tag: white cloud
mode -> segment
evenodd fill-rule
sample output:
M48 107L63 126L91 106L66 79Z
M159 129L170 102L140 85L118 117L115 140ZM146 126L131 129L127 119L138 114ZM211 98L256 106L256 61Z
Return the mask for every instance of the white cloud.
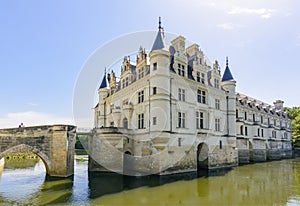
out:
M216 26L226 30L232 30L236 28L236 26L234 24L230 23L222 23L224 24L220 24Z
M21 122L26 126L48 125L57 124L69 124L74 125L74 120L71 118L59 117L51 115L52 114L41 113L33 111L28 111L24 112L14 113L9 113L1 117L0 118L0 128L7 128L18 127L18 126Z
M227 12L227 13L232 15L245 14L251 14L261 16L259 17L264 18L266 19L270 18L275 11L276 10L263 8L255 9L244 8L238 7L236 7L234 8Z

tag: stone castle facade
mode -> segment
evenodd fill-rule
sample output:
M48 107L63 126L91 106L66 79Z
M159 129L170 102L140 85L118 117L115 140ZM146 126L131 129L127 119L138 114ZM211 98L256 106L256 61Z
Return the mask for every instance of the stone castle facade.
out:
M95 108L95 127L89 142L90 154L89 171L112 171L130 175L153 174L164 174L194 171L202 167L210 169L235 166L241 163L247 163L251 161L263 161L291 157L291 123L283 109L283 101L277 100L273 106L243 95L236 92L236 82L231 73L227 58L226 67L223 74L217 60L210 66L198 44L193 44L187 47L184 36L179 36L171 41L170 45L166 45L161 25L159 23L159 30L149 54L141 46L135 62L131 62L128 57L124 57L121 69L121 75L118 79L113 71L105 75L98 90L99 102Z

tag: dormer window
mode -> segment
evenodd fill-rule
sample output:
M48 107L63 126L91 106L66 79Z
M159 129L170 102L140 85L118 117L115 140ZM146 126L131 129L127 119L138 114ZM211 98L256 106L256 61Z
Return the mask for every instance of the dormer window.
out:
M205 84L205 74L200 72L197 72L197 82L199 82L203 84Z
M219 80L218 79L214 79L214 87L218 89L219 89Z
M144 67L142 67L139 71L139 79L143 78L144 76Z
M185 69L184 65L178 64L178 75L183 76L185 76Z

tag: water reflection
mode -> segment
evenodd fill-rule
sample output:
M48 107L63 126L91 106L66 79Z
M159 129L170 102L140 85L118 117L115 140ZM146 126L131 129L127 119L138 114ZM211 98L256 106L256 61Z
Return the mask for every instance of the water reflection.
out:
M240 166L229 170L214 171L209 173L203 170L200 177L195 177L195 173L191 173L182 175L130 177L113 174L87 173L87 161L76 161L74 177L65 179L57 178L51 178L47 176L43 162L39 161L34 167L23 169L4 169L0 183L0 203L9 204L24 204L43 205L47 204L78 205L194 205L294 205L300 205L300 159L278 161Z
M68 200L72 193L73 179L68 178L64 179L58 178L54 178L47 176L44 164L41 160L36 161L35 159L30 160L26 160L14 169L13 168L15 164L20 163L20 160L13 160L5 162L5 164L2 176L0 183L0 203L15 204L45 205L46 204L58 202L64 202ZM30 166L24 169L24 165Z
M148 184L146 179L138 180L133 181L135 184L139 183L141 187L136 187L136 189L128 190L127 186L132 187L132 180L127 183L126 178L118 177L107 177L102 180L98 178L94 185L90 183L90 187L97 193L92 193L91 197L103 195L106 187L110 193L119 192L117 193L103 196L92 200L92 204L115 205L155 205L159 204L180 205L197 205L200 203L204 205L285 205L299 205L300 189L299 179L300 163L300 159L286 160L281 161L247 165L235 168L229 171L224 171L223 175L219 176L219 173L215 173L211 176L207 177L205 176L187 181L180 181L164 184L169 181L166 176L166 181L149 177ZM156 184L161 186L154 187ZM109 183L111 184L108 188Z

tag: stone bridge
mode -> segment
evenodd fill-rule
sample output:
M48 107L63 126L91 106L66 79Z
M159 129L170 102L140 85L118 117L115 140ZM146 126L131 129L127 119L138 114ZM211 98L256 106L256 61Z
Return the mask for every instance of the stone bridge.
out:
M71 125L44 125L46 126L24 127L18 128L0 129L0 163L3 159L9 153L18 151L23 150L30 151L38 155L43 161L48 175L58 177L67 177L73 175L74 171L74 157L75 137L76 127Z

